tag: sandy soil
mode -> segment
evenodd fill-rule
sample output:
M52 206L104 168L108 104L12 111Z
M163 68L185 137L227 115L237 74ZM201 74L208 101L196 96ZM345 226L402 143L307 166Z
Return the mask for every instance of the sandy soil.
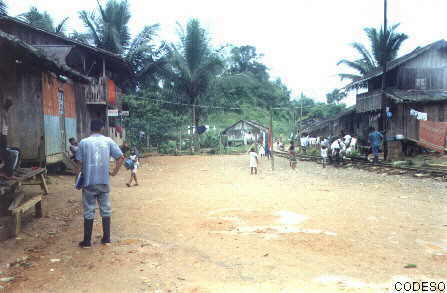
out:
M313 162L299 162L296 172L289 170L286 159L276 158L274 172L270 172L270 163L263 159L258 176L249 175L247 156L153 157L145 160L139 172L140 186L129 188L124 186L129 174L124 171L112 180L113 217L112 222L113 246L100 246L101 222L96 222L94 228L95 243L92 249L78 249L77 244L82 236L80 194L72 188L73 177L56 176L52 178L48 203L51 208L49 218L29 221L19 238L0 243L0 278L14 276L14 281L1 284L7 292L233 292L386 292L396 280L447 280L447 249L446 182L400 176L386 176L356 169L323 168ZM409 264L415 264L417 268L403 268Z

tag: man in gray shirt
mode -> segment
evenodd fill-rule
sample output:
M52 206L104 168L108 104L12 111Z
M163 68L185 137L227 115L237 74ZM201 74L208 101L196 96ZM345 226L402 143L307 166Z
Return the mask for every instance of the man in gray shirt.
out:
M99 120L92 120L91 125L92 135L82 140L79 144L79 148L76 154L76 158L82 171L83 180L82 187L83 185L82 193L84 213L84 240L78 244L81 248L91 248L91 238L96 206L96 201L98 203L102 220L103 231L102 244L106 244L110 243L110 228L111 206L109 195L110 189L109 185L109 161L111 156L116 160L114 169L110 175L115 176L118 172L124 160L124 157L119 147L111 138L103 136L101 132L103 128L103 122Z

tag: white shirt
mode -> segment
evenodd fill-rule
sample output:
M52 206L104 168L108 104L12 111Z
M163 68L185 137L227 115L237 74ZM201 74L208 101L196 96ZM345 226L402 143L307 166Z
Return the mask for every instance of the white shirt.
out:
M321 148L321 157L326 158L328 157L328 149L327 148L325 149Z
M301 136L300 141L302 147L306 147L308 144L308 137L302 137Z
M331 145L331 149L345 149L346 145L339 139L335 140Z
M250 167L253 168L257 167L257 153L255 152L251 152L249 153L250 163Z
M352 138L349 134L346 134L344 137L344 142L345 144L349 144Z

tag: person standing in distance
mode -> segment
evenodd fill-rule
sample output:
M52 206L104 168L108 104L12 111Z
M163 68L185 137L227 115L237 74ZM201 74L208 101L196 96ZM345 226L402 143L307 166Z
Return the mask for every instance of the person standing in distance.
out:
M382 144L383 138L384 140L383 134L382 134L378 131L376 131L374 127L370 127L370 132L368 136L368 140L370 144L373 155L374 156L373 163L377 163L379 162L379 158L380 148Z
M124 161L124 157L119 147L111 138L103 136L101 132L104 126L103 122L99 120L93 120L91 123L91 136L81 140L78 151L76 153L76 159L83 176L82 191L82 195L84 214L84 239L78 245L83 248L90 248L93 224L95 216L96 202L98 203L102 219L103 235L101 242L103 244L111 243L110 236L111 203L109 196L110 189L109 184L109 175L114 176L117 174ZM113 171L109 173L109 161L111 156L115 159L115 167Z

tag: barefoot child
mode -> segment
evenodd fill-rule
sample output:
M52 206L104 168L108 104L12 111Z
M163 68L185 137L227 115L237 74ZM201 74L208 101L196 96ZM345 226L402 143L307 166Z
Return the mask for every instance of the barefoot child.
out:
M328 149L326 145L324 144L322 144L321 147L321 152L322 162L323 168L325 168L327 163L328 155Z
M250 164L250 169L252 175L254 172L255 176L257 174L258 156L256 152L254 147L253 146L250 150L249 154Z
M295 146L293 141L292 140L288 151L289 157L289 163L290 167L294 170L296 169L297 162Z
M130 187L133 180L135 181L135 186L138 186L137 175L136 177L137 170L139 166L138 158L136 153L132 151L132 155L128 158L133 162L130 167L131 175L128 183L125 184L129 187Z

